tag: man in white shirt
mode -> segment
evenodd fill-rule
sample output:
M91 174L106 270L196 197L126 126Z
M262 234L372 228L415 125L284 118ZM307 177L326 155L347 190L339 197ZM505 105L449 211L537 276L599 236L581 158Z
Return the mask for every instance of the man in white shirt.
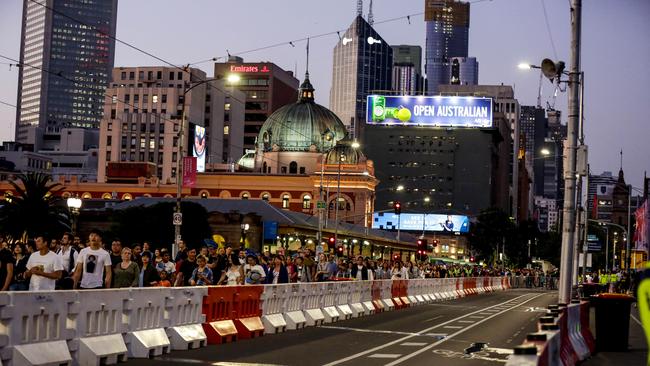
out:
M67 233L64 233L61 240L61 244L60 248L57 253L61 258L64 269L67 273L71 276L74 271L75 265L79 254L77 250L72 245L73 238L71 234Z
M37 251L31 254L26 265L28 270L24 272L24 277L30 280L29 290L34 291L55 290L56 280L60 279L62 274L63 266L61 259L58 255L50 251L47 239L42 236L38 236L35 240Z
M110 288L111 284L112 276L111 259L109 253L101 247L101 233L97 230L92 230L89 236L89 246L81 250L78 256L74 277L75 289L78 283L81 289L96 289L104 287ZM104 271L106 274L104 282Z
M251 255L247 255L247 264L243 266L243 272L245 280L245 285L252 285L265 283L264 282L266 278L266 274L262 266L258 264L256 256Z

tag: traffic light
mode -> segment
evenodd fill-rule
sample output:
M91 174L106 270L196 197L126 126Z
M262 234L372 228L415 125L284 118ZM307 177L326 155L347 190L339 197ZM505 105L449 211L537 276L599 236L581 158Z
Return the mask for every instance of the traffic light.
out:
M329 243L330 245L334 245L336 241L337 240L333 237L330 237L329 239Z
M437 247L438 243L438 241L439 240L435 239L433 241L433 247Z
M394 212L396 215L400 215L401 213L401 203L398 201L397 201L393 203Z
M343 256L344 254L344 247L342 246L338 246L337 249L336 254L337 252L337 256Z

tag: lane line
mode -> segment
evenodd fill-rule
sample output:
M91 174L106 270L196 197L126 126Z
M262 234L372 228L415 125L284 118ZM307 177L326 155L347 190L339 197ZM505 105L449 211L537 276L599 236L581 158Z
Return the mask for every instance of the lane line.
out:
M462 326L455 326L447 325L449 326L445 326L442 328L458 329L460 329L464 327Z
M435 321L434 320L444 317L442 315L438 315L438 316L433 317L424 321L425 322Z
M398 364L409 359L429 350L455 337L491 319L509 311L544 295L545 294L539 294L521 303L503 311L490 316L452 334L447 337L436 342L428 346L414 352L406 356L385 365L386 366L393 366Z
M428 343L425 342L406 342L399 345L402 346L416 346L414 347L424 346Z
M366 355L385 348L405 341L416 336L420 336L435 329L472 315L474 315L487 309L514 302L532 294L524 294L487 308L484 308L468 314L452 319L448 321L422 330L416 333L376 347L352 355L326 364L323 366L334 366Z
M349 331L367 333L392 334L400 335L415 336L422 335L418 333L406 332L395 331L383 330L377 330L358 328L345 327L331 326L319 326L319 328Z
M472 320L459 320L458 323L471 323L469 324L476 322Z
M401 356L401 354L374 354L367 357L370 358L386 358L393 359L397 358Z

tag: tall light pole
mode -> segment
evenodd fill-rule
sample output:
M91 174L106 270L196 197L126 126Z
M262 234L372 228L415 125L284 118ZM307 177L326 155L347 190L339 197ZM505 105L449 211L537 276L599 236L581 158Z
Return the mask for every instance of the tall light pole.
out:
M318 233L318 241L317 245L321 245L322 238L323 222L327 220L324 216L325 216L325 201L323 185L325 161L327 156L325 149L325 141L331 141L334 136L333 132L329 129L326 129L321 136L321 155L322 159L321 164L321 171L319 191L319 200L317 203L318 216L319 220Z
M77 221L80 211L82 204L82 200L75 196L76 197L71 197L67 199L67 205L70 211L72 217L71 230L74 237L77 233Z
M183 83L184 86L182 95L181 108L181 119L178 137L179 138L178 147L178 154L176 176L177 191L176 198L176 203L174 220L175 230L175 239L172 248L172 257L175 258L181 241L182 213L181 205L182 199L183 171L184 146L186 117L186 99L189 92L196 87L210 82L223 79L223 75L219 75L214 78L205 79L194 82L192 80L193 73L189 66L184 66L184 70L189 73L189 81ZM234 74L230 74L227 79L231 83L236 83L240 79L238 75Z
M571 23L572 27L571 52L569 78L569 94L567 132L567 136L565 149L567 166L564 167L565 190L564 199L561 260L560 269L559 303L567 304L571 301L572 283L572 272L575 223L576 183L576 151L578 132L580 105L579 101L580 87L579 83L580 69L581 14L582 0L571 0Z
M334 237L335 241L335 245L338 245L338 225L339 227L338 216L340 195L341 175L341 164L346 158L344 154L337 154L338 165L337 174L337 187L336 202L334 206L335 210L335 233Z

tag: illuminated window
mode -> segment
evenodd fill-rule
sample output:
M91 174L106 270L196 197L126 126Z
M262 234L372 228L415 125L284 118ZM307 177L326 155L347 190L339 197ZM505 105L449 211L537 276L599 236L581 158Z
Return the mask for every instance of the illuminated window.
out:
M152 98L152 102L154 103L158 103L158 97L157 95L153 95Z
M128 193L125 193L124 195L123 193L122 200L127 200L125 201L132 200L132 195Z
M290 198L288 194L284 194L282 197L282 208L289 208L289 202Z
M304 196L303 197L303 209L310 209L311 207L311 197L310 195L306 195Z
M230 134L229 133L229 126L224 126L223 130L223 134L226 135Z
M270 195L267 193L265 193L261 196L262 200L263 200L268 202L270 198Z
M245 192L241 194L241 199L246 200L248 200L250 196L248 192Z

